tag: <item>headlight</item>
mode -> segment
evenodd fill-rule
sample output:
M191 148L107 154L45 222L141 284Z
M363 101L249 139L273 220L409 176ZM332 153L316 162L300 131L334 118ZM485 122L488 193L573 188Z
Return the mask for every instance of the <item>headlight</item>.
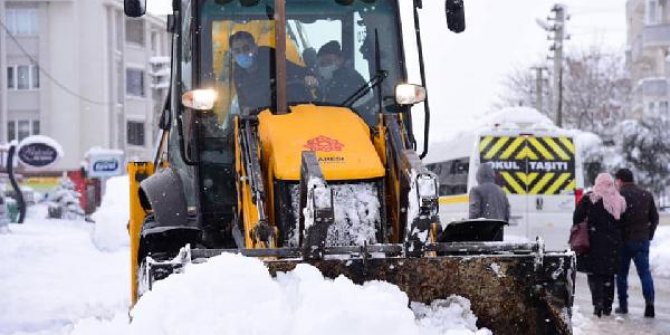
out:
M395 94L396 102L401 105L413 105L422 102L426 99L426 92L425 88L419 85L411 84L398 84L395 89Z
M192 109L199 110L209 110L213 109L217 96L217 92L213 89L198 89L194 90L185 92L182 96L182 104L187 107Z

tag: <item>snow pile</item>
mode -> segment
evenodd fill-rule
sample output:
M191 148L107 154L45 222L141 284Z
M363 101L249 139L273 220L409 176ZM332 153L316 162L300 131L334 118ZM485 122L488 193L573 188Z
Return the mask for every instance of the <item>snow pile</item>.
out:
M35 215L29 215L24 224L10 224L11 233L0 235L0 334L67 334L72 325L85 318L109 318L127 309L129 301L129 271L128 262L129 256L127 250L111 253L99 252L93 244L90 236L92 228L90 224L82 221L50 220L45 219L46 205L36 205ZM96 331L87 334L98 334Z
M459 296L452 296L447 299L435 301L429 306L418 303L412 303L412 308L417 318L417 322L423 330L421 334L465 334L490 335L493 333L486 328L478 329L476 325L477 318L470 309L470 300Z
M581 312L579 306L575 305L572 311L572 321L573 331L574 335L581 335L586 333L585 329L591 326L591 320L583 314Z
M379 223L381 218L380 211L381 207L377 191L377 186L373 183L363 183L359 184L353 184L331 185L334 193L334 212L335 223L328 230L328 234L326 240L326 245L363 245L365 242L372 243L376 242L376 227Z
M334 216L335 222L329 227L326 240L326 246L339 246L362 245L366 242L371 243L376 242L376 228L379 224L381 219L381 206L376 185L372 183L359 183L355 184L331 184L327 186L333 193ZM289 246L297 246L298 242L297 230L299 219L298 215L299 201L299 185L291 185L290 189L292 209L295 220L295 227L290 231ZM329 198L329 194L324 193L316 198L322 207ZM310 227L313 218L307 215L305 227ZM307 208L303 213L308 213L311 209Z
M92 214L92 218L95 222L95 228L93 236L93 241L99 250L108 251L114 251L129 245L127 226L129 218L129 182L127 176L112 177L107 181L105 194L100 207L96 212Z
M371 282L358 286L343 276L333 280L325 279L317 269L309 265L298 265L294 271L278 275L274 280L260 260L225 254L211 259L206 263L190 265L181 273L156 283L152 291L145 293L131 313L133 321L129 326L119 317L104 321L85 320L76 326L73 335L90 334L154 334L159 335L180 334L403 334L491 334L489 330L476 328L476 318L469 309L469 300L454 296L429 306L418 304L413 305L414 313L409 309L407 296L395 286L384 282Z
M666 226L661 226L657 228L654 237L651 243L650 252L650 262L653 275L661 277L670 278L670 227Z

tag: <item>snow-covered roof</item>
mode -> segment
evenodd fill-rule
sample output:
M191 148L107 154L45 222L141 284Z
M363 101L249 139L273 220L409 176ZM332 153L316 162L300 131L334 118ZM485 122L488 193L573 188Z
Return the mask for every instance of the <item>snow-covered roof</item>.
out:
M520 128L539 127L554 128L555 126L553 122L550 118L533 108L527 107L519 106L517 107L507 107L492 113L486 114L476 121L477 127L489 127L508 128L515 129Z
M122 155L124 154L122 150L114 149L109 149L103 148L99 146L94 146L87 151L84 156L87 158L91 156L92 155Z

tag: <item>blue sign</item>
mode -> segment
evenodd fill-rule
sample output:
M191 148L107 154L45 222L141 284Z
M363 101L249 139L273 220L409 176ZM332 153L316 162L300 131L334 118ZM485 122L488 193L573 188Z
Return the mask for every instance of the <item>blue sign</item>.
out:
M87 154L87 176L94 178L109 177L121 175L124 173L124 157L123 152L115 150L98 150Z
M118 161L115 159L112 159L108 160L102 160L94 162L92 170L94 172L114 172L118 169L120 165Z

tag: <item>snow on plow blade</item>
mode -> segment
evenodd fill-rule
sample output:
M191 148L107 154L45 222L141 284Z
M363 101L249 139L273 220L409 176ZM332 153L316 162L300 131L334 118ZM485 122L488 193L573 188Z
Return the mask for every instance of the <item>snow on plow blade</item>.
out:
M470 242L426 244L427 254L437 255L417 258L402 257L402 245L378 245L363 247L350 247L328 248L323 259L305 259L300 256L300 250L283 248L275 249L214 250L210 249L195 249L190 251L192 258L208 258L224 252L233 252L254 257L262 257L271 274L293 270L298 264L307 263L317 267L326 277L333 278L343 275L358 283L374 280L385 281L396 285L407 294L411 301L427 303L454 295L459 295L470 299L473 312L478 316L478 326L492 329L495 334L573 334L570 319L574 293L575 261L573 252L544 252L542 243Z

